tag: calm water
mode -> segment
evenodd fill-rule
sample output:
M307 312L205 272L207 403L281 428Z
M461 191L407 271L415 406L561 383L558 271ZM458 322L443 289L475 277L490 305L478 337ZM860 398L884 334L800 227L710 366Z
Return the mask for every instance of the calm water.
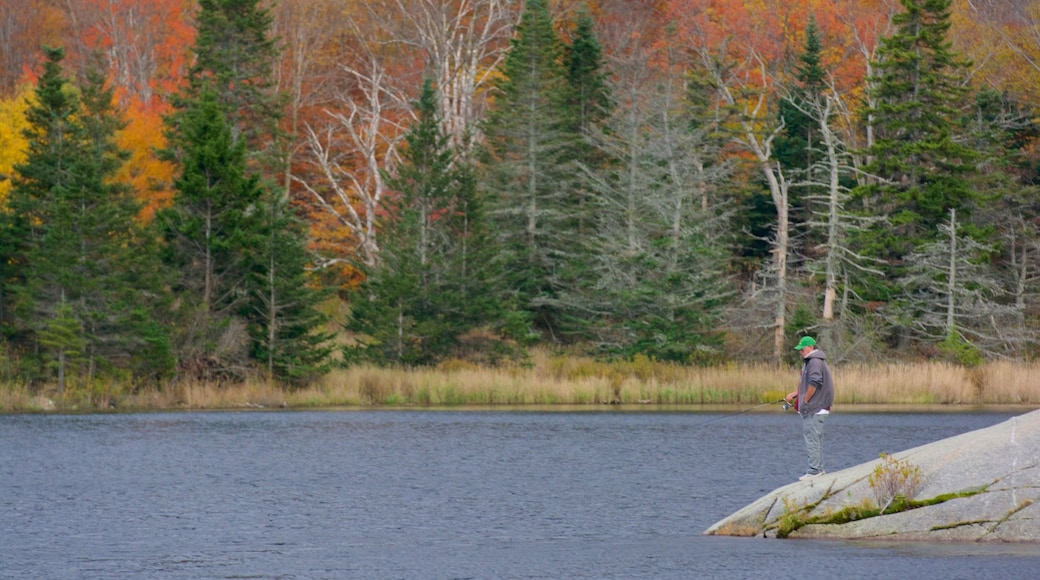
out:
M0 578L492 578L1036 578L1040 565L1040 546L909 545L706 537L702 530L769 491L794 480L804 469L797 416L777 410L742 414L587 412L580 413L407 411L285 412L0 416ZM905 414L833 414L825 428L826 467L831 471L877 458L880 452L892 452L1003 421L1009 413Z

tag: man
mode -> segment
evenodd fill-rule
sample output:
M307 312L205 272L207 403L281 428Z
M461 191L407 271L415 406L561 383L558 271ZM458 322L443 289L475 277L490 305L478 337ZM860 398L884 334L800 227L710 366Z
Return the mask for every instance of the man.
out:
M826 354L817 348L815 340L809 336L803 336L795 348L803 359L803 366L797 390L788 394L784 399L790 402L797 397L796 408L802 418L803 433L808 455L808 471L798 479L802 480L811 479L823 474L822 437L824 422L829 413L834 397L834 390L832 376L826 361Z

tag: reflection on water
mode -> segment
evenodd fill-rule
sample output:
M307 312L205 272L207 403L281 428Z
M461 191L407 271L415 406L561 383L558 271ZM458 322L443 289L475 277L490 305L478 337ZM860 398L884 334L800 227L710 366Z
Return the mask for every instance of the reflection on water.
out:
M274 412L0 417L0 578L693 578L817 577L1032 578L1040 562L1040 545L993 546L819 542L705 537L705 528L769 491L794 480L805 469L797 417L772 409L760 413L590 412L585 413L416 411ZM834 471L903 449L1000 422L1021 410L996 413L940 414L902 413L831 415L825 432L826 468Z

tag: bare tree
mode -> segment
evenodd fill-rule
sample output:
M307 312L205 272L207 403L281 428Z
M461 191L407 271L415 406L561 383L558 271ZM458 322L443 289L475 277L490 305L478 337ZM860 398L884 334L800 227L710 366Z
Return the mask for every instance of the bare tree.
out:
M472 146L476 119L483 109L482 99L507 44L513 16L506 0L395 0L391 3L362 3L344 17L342 25L351 35L350 46L344 46L339 66L346 79L325 109L324 122L303 126L305 157L315 172L309 176L295 178L316 208L349 233L355 247L321 258L321 265L350 262L355 258L368 266L377 262L379 249L375 224L386 190L382 174L393 172L398 158L397 149L407 126L414 120L415 110L411 105L425 76L437 81L446 133L465 150Z
M896 324L924 343L937 344L947 341L967 342L981 353L994 355L1009 354L1015 345L1014 329L1007 326L1007 322L1015 317L1014 308L999 301L1007 293L984 257L993 250L961 233L955 209L951 209L949 222L939 227L945 238L924 246L907 257L908 272L899 282L904 294L886 312Z
M427 71L426 75L435 80L441 101L440 112L445 132L461 150L470 151L475 137L475 121L483 115L486 96L494 77L494 73L502 59L514 24L515 15L507 0L392 0L398 12L392 16L405 22L407 27L402 30L397 41L425 55Z
M849 277L849 271L870 276L882 275L881 271L870 265L875 261L852 250L848 243L849 234L879 221L884 221L885 217L857 215L848 210L849 188L843 184L843 179L859 175L854 165L854 156L848 143L851 137L852 127L835 121L851 116L847 103L832 78L827 84L827 90L818 94L801 98L783 97L791 104L814 122L819 139L815 146L820 154L814 164L802 175L796 176L793 186L811 188L807 199L812 205L811 217L806 225L823 231L825 241L821 269L825 279L822 316L825 326L834 322L840 281Z
M355 80L354 91L364 97L359 99L345 97L340 100L346 112L326 110L332 122L322 129L316 129L308 125L305 129L310 162L320 177L315 180L294 178L309 195L313 203L335 218L340 226L347 229L357 244L352 250L365 265L376 263L379 248L376 228L377 214L386 189L381 172L395 163L397 156L396 147L402 136L401 126L389 116L387 109L401 106L405 99L388 86L388 75L379 62L372 60L368 71L350 70ZM325 256L322 265L350 261L353 256Z
M772 203L777 212L774 233L771 241L773 258L770 270L774 289L769 294L773 301L773 359L778 364L783 360L788 290L788 264L790 240L790 226L789 183L778 162L773 157L772 148L773 140L784 130L784 123L769 112L769 99L774 96L775 82L768 69L767 64L753 48L749 49L747 60L739 67L723 68L709 46L697 50L703 66L713 77L721 98L737 116L734 141L753 155L754 162L767 182Z

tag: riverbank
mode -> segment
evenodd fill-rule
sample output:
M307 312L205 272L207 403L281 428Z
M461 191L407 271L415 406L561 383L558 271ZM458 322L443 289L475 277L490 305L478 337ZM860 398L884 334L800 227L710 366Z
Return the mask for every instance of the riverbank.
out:
M135 389L115 384L71 386L61 393L49 387L32 390L20 385L0 385L0 412L144 410L363 407L455 407L552 406L592 407L602 405L730 409L778 401L796 385L798 368L763 365L731 365L702 368L656 362L645 358L622 362L604 362L578 357L557 357L537 352L526 366L485 368L454 360L436 368L408 370L362 366L336 370L311 387L291 391L258 380L229 385L182 383ZM837 389L835 405L857 406L1023 406L1040 405L1040 391L1037 386L1040 364L1001 361L969 369L942 363L871 365L841 365L833 368Z

